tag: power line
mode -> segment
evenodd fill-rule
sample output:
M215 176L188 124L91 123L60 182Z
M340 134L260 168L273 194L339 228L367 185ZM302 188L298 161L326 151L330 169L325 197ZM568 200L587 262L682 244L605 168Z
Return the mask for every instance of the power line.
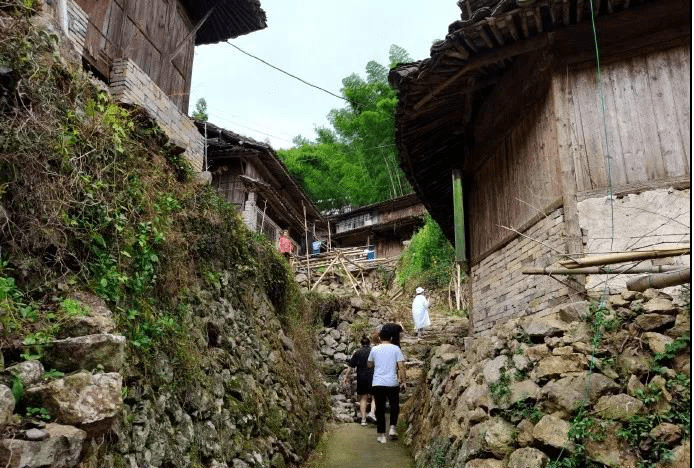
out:
M360 105L342 96L336 94L328 90L321 87L308 82L299 77L288 72L256 56L245 51L227 40L226 43L246 55L259 61L272 68L297 80L307 85L317 89L326 93L332 96L345 101L356 106Z

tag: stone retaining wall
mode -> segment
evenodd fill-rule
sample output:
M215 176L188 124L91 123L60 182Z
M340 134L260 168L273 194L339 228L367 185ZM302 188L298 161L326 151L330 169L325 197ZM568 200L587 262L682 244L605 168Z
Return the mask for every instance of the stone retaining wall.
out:
M473 310L471 314L474 335L488 334L494 326L513 318L536 313L568 300L572 290L548 276L532 276L521 274L522 269L529 267L544 267L554 262L558 256L558 252L566 253L566 248L563 219L563 209L557 209L528 229L518 237L471 268Z
M184 115L168 97L145 72L129 59L120 59L115 61L112 66L110 88L115 99L119 102L138 105L146 109L157 122L173 143L186 149L185 154L195 171L203 171L204 147L204 138L200 133L191 119Z

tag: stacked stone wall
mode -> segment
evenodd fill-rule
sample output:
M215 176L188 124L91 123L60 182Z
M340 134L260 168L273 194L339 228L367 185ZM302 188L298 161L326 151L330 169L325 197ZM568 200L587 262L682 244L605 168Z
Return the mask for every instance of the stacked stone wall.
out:
M184 115L168 97L145 72L129 59L118 59L112 65L110 89L116 100L123 103L138 105L146 109L157 122L173 143L185 148L185 155L195 171L203 171L204 149L204 139L191 119Z
M548 266L556 260L560 252L566 253L563 209L558 209L543 218L505 246L492 253L471 268L473 310L472 319L473 333L477 335L490 333L492 328L512 318L539 313L553 306L568 300L573 290L548 276L532 276L521 273L524 268Z

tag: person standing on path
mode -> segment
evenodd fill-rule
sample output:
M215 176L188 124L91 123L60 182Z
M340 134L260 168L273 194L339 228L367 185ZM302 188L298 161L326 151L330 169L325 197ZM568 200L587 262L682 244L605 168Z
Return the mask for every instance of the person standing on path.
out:
M284 230L281 235L279 239L279 252L289 261L291 254L293 247L290 237L289 239L289 234L288 230Z
M414 326L417 338L421 336L423 329L431 325L431 323L428 311L429 307L429 301L424 295L425 290L421 287L416 287L416 295L412 304L412 311Z
M371 349L368 359L368 364L374 368L374 374L372 384L372 390L376 404L377 442L386 443L386 431L385 408L387 399L390 407L390 428L388 436L392 438L397 436L396 427L399 414L399 391L405 389L405 375L404 356L400 348L392 343L393 338L393 328L384 326L379 335L381 343Z
M369 337L363 335L360 342L362 347L357 350L347 362L349 366L344 380L348 383L351 376L351 368L356 368L357 374L357 394L361 400L359 401L360 407L361 425L366 427L368 418L375 422L375 400L372 396L371 403L371 411L367 416L366 411L369 397L372 393L372 382L374 370L369 366L367 361L371 350Z

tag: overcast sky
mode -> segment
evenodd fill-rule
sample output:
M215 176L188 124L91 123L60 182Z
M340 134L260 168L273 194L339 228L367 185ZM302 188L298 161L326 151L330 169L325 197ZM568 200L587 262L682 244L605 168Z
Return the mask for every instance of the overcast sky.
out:
M428 57L432 41L446 37L448 25L459 18L460 12L455 0L259 0L267 15L267 28L232 40L238 47L309 82L340 95L343 78L355 72L364 77L366 63L372 59L387 66L389 46L396 44L406 49L414 61ZM316 136L314 126L327 126L326 116L332 108L343 107L343 101L293 79L243 54L225 43L195 47L190 108L191 114L198 99L204 97L208 104L209 122L260 141L268 139L275 149L292 147L292 137L299 135L312 139Z

